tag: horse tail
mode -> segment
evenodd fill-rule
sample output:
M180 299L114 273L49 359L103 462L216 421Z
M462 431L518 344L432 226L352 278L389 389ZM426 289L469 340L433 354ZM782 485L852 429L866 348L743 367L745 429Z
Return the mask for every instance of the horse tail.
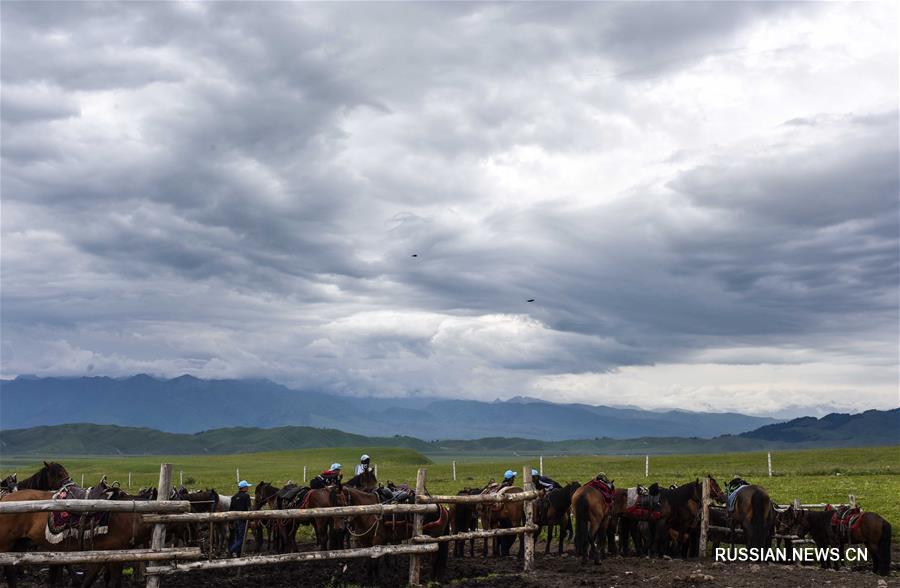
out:
M891 542L892 527L887 520L882 520L881 534L877 547L876 560L878 564L876 571L877 575L890 576Z
M754 489L751 499L752 517L751 515L752 544L748 540L748 547L764 547L767 536L765 525L765 521L768 510L765 506L766 497L762 491L758 489Z
M576 554L587 557L589 542L589 505L587 497L584 493L576 498L575 507L575 515L576 519L575 530L575 540Z

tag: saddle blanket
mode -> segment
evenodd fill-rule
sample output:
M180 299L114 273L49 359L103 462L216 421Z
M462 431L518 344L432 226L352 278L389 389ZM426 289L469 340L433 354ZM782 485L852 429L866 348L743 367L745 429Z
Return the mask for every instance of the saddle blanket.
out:
M614 494L614 488L599 480L595 479L590 481L587 485L599 491L603 497L607 504L611 504L613 500Z
M63 512L49 512L45 533L45 539L52 544L57 544L68 538L76 538L82 540L90 539L108 533L109 512L83 513ZM98 498L98 496L92 496L90 490L86 491L78 488L64 487L53 495L53 499Z
M735 501L739 493L743 490L749 486L747 485L741 485L728 495L726 501L727 511L730 513L734 511Z
M640 497L639 488L635 487L627 488L626 505L626 510L630 509L636 506Z
M629 518L643 520L658 520L663 514L658 510L653 510L642 508L639 506L634 506L625 510L624 515Z

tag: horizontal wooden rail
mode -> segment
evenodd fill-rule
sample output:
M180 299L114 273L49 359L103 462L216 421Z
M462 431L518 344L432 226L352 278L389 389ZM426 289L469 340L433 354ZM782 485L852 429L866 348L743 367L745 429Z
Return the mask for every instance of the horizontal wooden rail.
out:
M538 530L538 525L529 524L521 527L466 532L435 537L424 535L419 535L412 538L413 543L437 543L471 539L495 537L499 536L516 535L522 533L532 533Z
M219 522L243 520L302 519L370 515L378 515L437 512L439 507L433 504L376 504L369 505L298 509L241 511L206 513L194 513L159 515L144 515L143 520L146 523L207 522Z
M461 495L449 495L417 496L415 501L419 504L438 504L489 503L513 502L531 500L540 497L540 491L528 491L515 493L499 494Z
M167 575L197 570L202 570L277 564L281 563L341 559L364 558L379 558L386 555L417 554L435 552L439 547L435 544L427 545L412 545L380 546L365 548L324 551L303 552L273 555L253 556L207 561L200 561L168 566L157 566L147 567L145 573L149 575Z
M91 500L85 499L51 500L12 500L0 501L0 514L30 513L37 512L139 512L143 513L166 512L188 512L191 504L187 501L170 501L166 500L158 501L136 500Z
M0 553L0 566L35 565L63 565L92 563L175 560L199 559L201 555L200 547L191 547L187 548L173 548L157 551L146 549L121 550L42 552L8 552Z

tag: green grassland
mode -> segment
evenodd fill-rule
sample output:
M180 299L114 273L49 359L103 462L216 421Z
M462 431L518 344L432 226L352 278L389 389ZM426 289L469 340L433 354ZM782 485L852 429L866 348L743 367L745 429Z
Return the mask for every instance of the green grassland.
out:
M717 454L650 456L650 478L644 477L644 456L544 456L544 473L561 482L576 480L584 482L603 470L619 488L658 481L665 484L686 482L710 473L723 484L735 474L766 488L777 503L788 503L796 497L806 503L847 502L849 494L854 494L864 509L880 513L900 529L900 446L867 448L799 450L773 452L773 477L768 477L766 452L754 452ZM499 479L507 468L521 473L523 466L538 467L538 459L522 457L504 458L457 456L457 481L453 481L451 459L442 455L440 463L433 463L428 457L407 448L364 448L333 448L230 455L197 456L85 457L59 459L77 482L84 473L85 484L94 483L103 474L126 485L131 471L133 487L156 485L160 462L173 463L176 484L181 471L190 487L213 487L224 493L235 488L235 469L240 469L240 477L255 483L261 480L282 484L289 480L301 482L304 465L311 476L336 461L343 464L348 478L361 452L369 453L377 465L380 480L413 483L419 466L428 469L428 490L433 493L453 493L465 486L483 485L491 478ZM0 455L0 473L18 471L20 479L37 470L41 462L32 456L19 458Z

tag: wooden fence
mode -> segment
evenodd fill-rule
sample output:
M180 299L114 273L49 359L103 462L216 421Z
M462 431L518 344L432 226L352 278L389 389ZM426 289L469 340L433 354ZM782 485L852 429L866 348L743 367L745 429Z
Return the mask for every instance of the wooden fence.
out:
M487 538L521 534L524 542L524 571L529 574L534 569L534 500L540 495L532 487L530 470L523 468L524 492L467 496L426 496L426 469L417 471L416 504L384 504L322 508L233 512L190 513L190 502L165 500L163 492L156 501L56 500L0 502L0 514L61 511L76 512L120 512L141 513L143 522L154 525L150 549L9 553L0 553L0 565L49 565L125 562L154 562L145 569L148 588L158 588L162 576L204 569L222 569L293 562L361 558L379 558L386 555L410 555L409 581L411 586L421 586L422 555L438 552L439 543L476 538ZM165 548L166 526L172 523L208 523L234 521L326 518L365 515L413 514L413 535L408 543L362 548L239 557L230 559L202 560L200 547L178 548ZM490 529L431 537L422 533L425 514L438 512L441 504L470 503L484 505L508 502L524 502L525 520L523 526L501 529ZM170 488L172 479L172 464L161 464L158 488Z
M177 561L197 559L201 557L200 548L168 548L159 550L141 549L119 550L52 551L24 553L12 552L0 553L0 565L18 566L23 565L54 565L166 560ZM186 501L172 501L168 500L150 501L123 500L117 501L82 499L61 500L0 501L0 515L48 512L83 512L170 513L186 512L190 510L190 503Z
M700 557L707 557L708 535L710 530L726 533L730 536L732 530L728 527L715 526L710 524L709 508L713 501L710 495L709 479L704 477L702 489L699 548ZM792 506L795 510L802 509L824 508L829 505L825 503L802 504L799 498L795 498L791 505L786 506L776 506L775 511L780 512L786 511L788 507ZM775 533L774 538L803 544L814 543L811 539L802 538L795 535L788 535ZM848 504L852 507L856 507L856 497L850 493ZM840 501L836 501L832 504L840 504ZM736 534L742 529L735 529Z

